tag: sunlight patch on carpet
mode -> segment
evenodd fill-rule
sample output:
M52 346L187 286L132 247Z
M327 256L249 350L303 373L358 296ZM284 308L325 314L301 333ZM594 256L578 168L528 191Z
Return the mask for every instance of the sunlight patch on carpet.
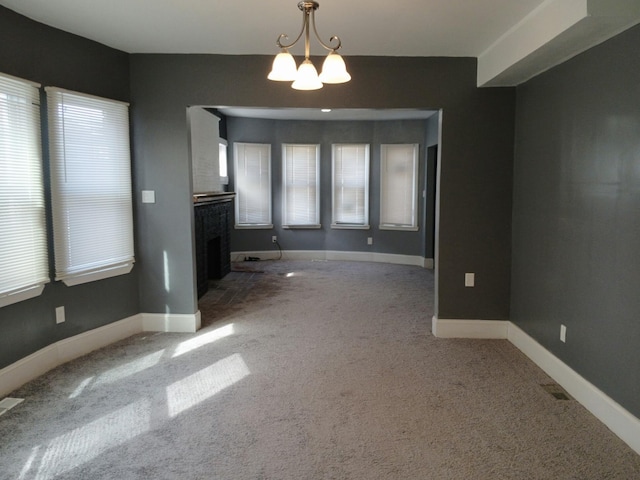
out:
M175 358L186 353L193 351L201 347L234 334L234 324L232 323L207 333L199 335L193 338L180 343L176 348L172 358Z
M99 375L96 380L94 386L97 386L116 382L146 370L158 364L166 350L163 349L114 368L107 371Z
M238 382L251 373L240 354L233 354L167 387L167 400L169 417L174 417L212 397L223 390Z
M33 463L36 459L38 455L39 451L41 447L37 446L32 449L31 454L25 463L19 475L18 480L24 480L31 469L33 465Z
M71 399L76 398L82 394L82 393L87 387L94 379L96 377L92 376L83 380L69 397L69 399Z
M34 478L38 480L47 480L55 478L88 462L110 449L123 444L148 431L150 427L150 402L146 400L140 400L108 414L92 422L53 439L46 447L38 462L37 459L41 446L35 447L20 473L23 478L32 478L26 476L36 463L40 463L37 474Z

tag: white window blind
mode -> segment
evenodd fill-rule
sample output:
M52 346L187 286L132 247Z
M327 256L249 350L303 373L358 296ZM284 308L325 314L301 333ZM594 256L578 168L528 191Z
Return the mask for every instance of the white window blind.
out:
M418 226L417 222L418 152L418 144L387 144L381 146L381 194L380 229L417 230Z
M236 228L272 228L271 199L271 160L270 156L271 148L270 144L234 143L234 159L236 199L235 205L236 211Z
M128 104L54 88L47 87L50 155L56 279L72 285L128 273L132 268L134 262L131 176Z
M284 209L283 227L309 227L320 228L319 203L319 145L283 144L283 163Z
M43 188L39 85L5 75L0 75L0 307L39 295L49 280L48 269L47 239Z
M369 228L369 214L368 210L369 196L369 144L334 144L332 150L333 192L332 198L333 212L332 228Z

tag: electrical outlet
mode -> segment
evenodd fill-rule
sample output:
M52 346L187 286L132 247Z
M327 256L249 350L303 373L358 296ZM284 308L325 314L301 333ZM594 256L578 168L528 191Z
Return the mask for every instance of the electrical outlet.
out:
M373 245L373 239L372 237L368 237L367 240L367 244L369 245Z
M151 204L155 203L155 191L153 190L142 190L142 203L151 203Z
M465 287L474 287L475 283L475 274L473 273L465 273Z
M565 325L561 324L560 329L560 341L564 343L566 343L566 333L567 329Z
M272 236L272 243L277 243L277 236Z
M55 311L56 319L56 323L59 324L65 322L65 310L64 306L59 306L61 307L56 307Z

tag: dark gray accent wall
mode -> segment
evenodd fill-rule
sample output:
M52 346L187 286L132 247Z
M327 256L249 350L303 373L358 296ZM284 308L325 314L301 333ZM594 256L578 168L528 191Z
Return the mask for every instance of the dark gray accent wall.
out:
M127 54L79 37L65 33L30 20L0 6L0 72L40 83L44 86L55 86L124 101L129 101L129 67ZM61 283L53 281L45 287L43 294L36 298L0 308L0 369L52 343L86 331L139 313L137 273L135 268L131 274L83 285L68 287ZM55 322L55 308L59 306L65 306L66 322L58 326ZM51 276L53 279L53 250L50 245ZM42 135L45 146L45 167L47 163L46 135ZM47 113L43 108L43 123Z
M515 323L570 366L636 416L640 416L640 52L640 27L635 27L518 87L513 222L512 319ZM560 324L567 326L566 344L559 341Z
M141 309L146 312L194 313L197 309L193 250L193 217L190 192L190 172L185 111L188 105L216 106L346 108L392 108L443 109L440 173L440 222L439 227L438 314L440 318L507 319L509 313L513 139L515 91L509 88L476 89L476 59L467 58L350 57L346 58L353 80L347 84L327 86L319 91L301 92L292 90L289 85L265 79L273 58L269 56L163 55L136 54L131 56L131 80L134 126L135 167L138 189L156 189L157 205L139 205L137 233L141 248L140 273ZM350 238L344 244L316 245L310 239L309 248L344 249L354 243ZM464 288L464 272L476 272L476 288ZM163 254L167 259L166 267L171 279L171 288L163 288Z
M124 101L129 101L129 77L128 54L105 46L96 42L35 22L0 5L0 67L2 72L40 83L44 86L54 86Z
M383 230L378 229L380 210L380 145L388 143L414 143L420 145L419 193L424 189L426 120L386 121L291 121L250 119L229 117L227 121L229 146L229 164L233 165L233 142L266 143L271 145L273 230L234 230L232 234L232 251L255 251L274 250L270 237L276 234L283 250L333 250L383 253L422 256L425 249L421 232L407 232ZM320 173L321 229L282 229L282 143L308 143L320 145ZM332 162L331 153L333 143L364 143L370 146L369 220L371 227L367 230L331 229ZM423 202L420 195L419 208L420 228L424 228ZM373 237L373 245L367 245L367 237ZM233 173L231 168L230 188L233 188Z

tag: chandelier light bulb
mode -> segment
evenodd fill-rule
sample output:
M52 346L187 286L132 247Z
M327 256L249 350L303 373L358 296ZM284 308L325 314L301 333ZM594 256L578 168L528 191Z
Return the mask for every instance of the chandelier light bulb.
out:
M276 81L293 81L296 79L297 71L297 67L293 56L284 48L274 59L271 72L268 74L268 79Z
M322 88L323 85L319 78L316 68L309 59L306 59L299 67L296 80L293 82L292 87L297 90L316 90Z
M324 60L322 71L319 78L323 83L334 84L338 84L348 82L351 78L350 74L347 72L345 63L342 57L338 54L332 51Z

